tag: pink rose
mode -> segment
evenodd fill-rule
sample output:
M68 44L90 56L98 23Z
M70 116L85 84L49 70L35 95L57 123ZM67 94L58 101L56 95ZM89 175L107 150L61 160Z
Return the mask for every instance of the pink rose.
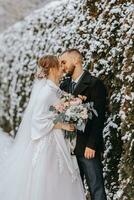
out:
M58 104L54 105L55 109L60 112L62 112L66 109L65 108L63 104Z
M78 105L82 104L82 100L79 98L74 98L74 99L70 101L70 105Z
M69 106L69 102L65 102L64 105L64 107L68 107Z

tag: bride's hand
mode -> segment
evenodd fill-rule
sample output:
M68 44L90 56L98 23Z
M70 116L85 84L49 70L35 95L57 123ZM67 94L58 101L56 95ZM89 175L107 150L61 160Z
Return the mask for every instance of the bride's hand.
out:
M62 125L62 129L64 129L64 130L72 132L76 130L74 129L76 129L74 124L71 124L65 123L63 124Z
M74 124L64 123L57 123L56 125L55 123L55 128L60 129L61 129L72 132L76 130L74 129L76 129Z

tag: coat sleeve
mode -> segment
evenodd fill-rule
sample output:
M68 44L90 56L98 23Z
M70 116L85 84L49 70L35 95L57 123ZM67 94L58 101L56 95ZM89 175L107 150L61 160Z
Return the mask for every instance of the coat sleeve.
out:
M69 86L71 79L70 77L66 77L64 81L62 81L60 85L60 89L64 91L69 93Z
M41 138L41 137L49 135L52 130L54 126L53 120L54 116L54 115L50 110L49 112L50 102L50 98L51 97L43 95L46 97L41 97L37 98L37 101L33 111L33 113L31 121L31 136L32 140L36 140Z
M94 88L92 93L91 94L91 98L94 103L94 107L96 110L98 114L98 117L94 115L91 121L89 120L88 122L90 127L90 122L92 125L90 131L89 137L86 146L92 149L96 150L99 144L100 141L101 143L103 129L104 127L105 115L106 97L106 90L103 84L100 80L98 80ZM88 131L88 126L87 129Z

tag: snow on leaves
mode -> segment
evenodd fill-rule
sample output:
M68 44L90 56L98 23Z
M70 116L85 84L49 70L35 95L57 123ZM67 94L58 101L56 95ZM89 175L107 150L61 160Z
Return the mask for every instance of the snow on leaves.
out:
M133 66L134 58L134 4L130 1L123 1L115 0L107 1L103 0L99 1L85 0L66 0L53 3L34 12L23 21L16 24L0 35L0 105L0 123L5 131L15 134L19 125L23 112L27 105L32 86L33 76L35 72L37 64L37 59L41 56L49 53L54 54L58 54L68 48L77 48L82 52L84 59L84 64L88 63L93 74L101 78L107 87L110 112L107 117L104 132L104 136L106 145L105 158L104 162L105 166L104 171L106 179L106 184L109 200L117 199L126 200L134 196L124 179L130 179L129 183L130 185L133 179L131 170L125 172L126 168L132 168L132 162L134 145L132 132L133 116L133 110L132 106L134 98L132 87L134 78ZM125 161L129 156L129 160L126 164Z

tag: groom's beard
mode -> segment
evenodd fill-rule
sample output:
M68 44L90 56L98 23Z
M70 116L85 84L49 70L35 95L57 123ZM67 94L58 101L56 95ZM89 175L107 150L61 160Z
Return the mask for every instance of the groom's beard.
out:
M71 76L71 78L74 72L75 68L75 67L76 66L72 65L67 73L67 75Z

